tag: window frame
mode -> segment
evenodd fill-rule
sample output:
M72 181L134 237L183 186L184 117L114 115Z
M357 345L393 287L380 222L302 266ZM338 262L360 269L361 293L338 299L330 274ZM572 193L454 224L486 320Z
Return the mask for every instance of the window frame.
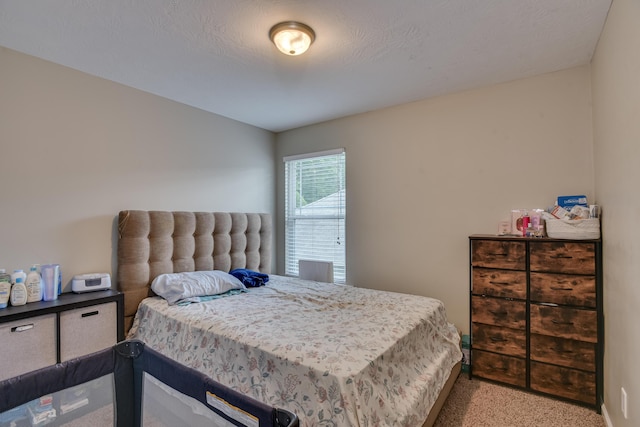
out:
M334 283L346 283L346 154L344 148L329 150L302 154L284 157L285 193L284 214L284 259L285 275L292 276L298 276L298 259L307 259L334 262ZM331 156L336 157L336 163L339 167L337 178L338 191L330 194L329 196L339 193L337 197L339 201L336 205L337 214L314 214L300 215L299 210L305 206L298 206L298 192L291 189L298 189L299 175L289 169L297 167L295 162L304 160L317 159ZM289 234L297 229L295 225L309 220L316 221L332 221L337 220L337 225L330 231L335 234L329 240L337 239L336 245L340 245L340 250L336 247L328 252L326 256L307 256L301 257L295 252L296 241L290 242L293 237ZM324 197L314 201L322 200ZM308 241L313 244L313 240Z

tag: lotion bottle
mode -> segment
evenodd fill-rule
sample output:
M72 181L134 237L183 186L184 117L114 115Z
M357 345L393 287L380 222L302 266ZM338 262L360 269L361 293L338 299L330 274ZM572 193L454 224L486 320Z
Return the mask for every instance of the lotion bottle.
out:
M25 284L27 291L27 303L41 301L43 296L43 289L41 276L38 272L38 264L33 264L30 270L26 277Z
M12 306L16 306L25 305L27 301L27 290L22 277L17 277L15 283L12 287L11 291L10 300Z
M0 309L7 308L10 297L11 287L11 275L7 274L5 269L0 269Z
M11 283L14 284L16 283L16 279L21 276L23 283L26 281L26 273L21 269L16 269L11 276Z

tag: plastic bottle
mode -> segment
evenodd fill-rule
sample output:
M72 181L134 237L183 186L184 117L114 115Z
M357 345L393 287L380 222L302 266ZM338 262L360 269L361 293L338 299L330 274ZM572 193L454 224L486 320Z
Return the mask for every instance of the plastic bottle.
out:
M11 275L11 283L14 284L16 283L16 279L19 277L21 277L23 282L27 281L26 280L26 273L21 269L16 269Z
M61 266L58 264L53 264L58 267L57 268L58 273L57 288L58 295L61 295L62 291L62 275Z
M27 290L22 277L16 277L16 283L12 286L11 290L10 301L12 306L16 306L25 305L27 301Z
M43 296L43 291L42 280L41 276L38 272L38 264L33 264L30 270L26 277L25 284L27 291L27 303L41 301Z
M522 218L522 236L525 237L527 236L527 230L529 227L530 221L530 217L528 213L529 212L525 212Z
M59 268L59 264L46 264L41 266L41 272L43 292L43 301L50 301L54 300L58 298Z
M526 236L529 237L536 237L536 233L537 229L535 227L534 229L533 223L529 223L529 225L526 232Z
M10 297L11 287L11 275L7 274L5 269L0 269L0 309L7 308Z

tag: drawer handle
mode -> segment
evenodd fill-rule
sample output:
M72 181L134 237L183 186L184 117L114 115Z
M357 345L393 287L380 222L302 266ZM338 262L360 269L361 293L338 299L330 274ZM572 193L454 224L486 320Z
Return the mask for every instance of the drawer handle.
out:
M553 318L552 323L559 325L571 326L575 323L571 322L566 322L558 321L554 319Z
M507 286L509 286L513 284L509 282L494 281L490 281L491 284Z
M508 340L501 337L490 337L490 340L495 343L502 342L507 342Z
M80 316L83 318L92 316L100 314L98 310L90 312L84 313Z
M24 325L18 326L11 328L11 332L23 332L34 328L34 324L28 324Z
M551 290L560 291L571 291L574 289L571 287L551 287Z
M567 255L553 255L549 258L558 259L571 259L574 257Z
M498 312L489 310L489 314L490 313L496 316L504 316L508 315L508 312L504 311L500 311Z
M503 253L493 253L489 255L496 256L506 256L509 254Z
M571 350L567 350L560 348L556 347L551 349L557 353L571 354L574 352Z

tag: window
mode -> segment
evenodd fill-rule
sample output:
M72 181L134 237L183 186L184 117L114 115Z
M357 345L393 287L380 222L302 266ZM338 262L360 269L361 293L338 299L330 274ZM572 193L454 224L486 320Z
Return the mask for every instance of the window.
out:
M298 260L303 259L333 262L334 278L335 283L344 283L346 279L345 244L345 156L344 149L295 156L285 157L285 275L298 276Z

